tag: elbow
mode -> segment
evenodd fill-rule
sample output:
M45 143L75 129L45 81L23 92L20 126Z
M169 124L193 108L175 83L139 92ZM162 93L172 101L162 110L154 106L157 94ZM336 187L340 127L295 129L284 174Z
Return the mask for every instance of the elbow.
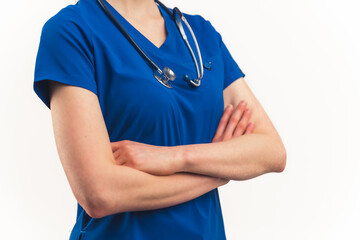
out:
M104 189L105 188L98 190L93 190L86 193L84 199L85 199L82 206L88 215L93 218L101 218L106 216L109 215L107 210L109 205L109 203L107 195Z
M276 154L277 158L275 166L274 172L278 172L279 173L284 171L286 167L287 155L285 147L281 141L279 145L279 147Z
M92 204L88 204L84 209L89 216L96 219L101 218L106 216L103 206L96 206Z

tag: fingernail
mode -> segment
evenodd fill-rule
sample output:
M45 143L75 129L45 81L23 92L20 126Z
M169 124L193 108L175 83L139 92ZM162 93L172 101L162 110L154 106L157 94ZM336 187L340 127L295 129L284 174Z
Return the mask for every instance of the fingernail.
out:
M229 110L232 106L232 104L229 104L226 108L226 110Z
M243 100L241 100L240 104L243 105L245 105L247 103Z

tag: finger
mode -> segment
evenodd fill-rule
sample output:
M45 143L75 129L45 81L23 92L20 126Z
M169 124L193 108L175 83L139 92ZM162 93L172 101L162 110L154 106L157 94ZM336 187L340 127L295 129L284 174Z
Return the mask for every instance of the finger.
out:
M237 106L230 119L226 127L226 129L223 135L224 135L224 140L231 139L233 136L234 131L245 109L247 104L246 102L242 100Z
M113 152L115 152L117 150L118 146L117 142L110 142L111 147Z
M125 163L126 159L126 157L124 157L123 153L120 149L116 151L113 154L115 161L117 165L121 165Z
M116 159L115 158L116 165L124 165L127 161L124 160L124 158L120 157Z
M253 131L255 127L255 124L253 123L249 123L244 134L251 134Z
M221 118L217 129L214 137L213 138L213 139L217 139L221 137L223 135L224 129L225 129L229 119L233 110L233 105L231 104L229 104L225 109L223 114Z
M113 152L113 155L116 161L119 157L121 152L120 151L117 151Z
M246 109L243 114L243 115L241 119L237 125L235 130L234 135L239 136L243 134L248 124L249 120L251 116L251 109Z

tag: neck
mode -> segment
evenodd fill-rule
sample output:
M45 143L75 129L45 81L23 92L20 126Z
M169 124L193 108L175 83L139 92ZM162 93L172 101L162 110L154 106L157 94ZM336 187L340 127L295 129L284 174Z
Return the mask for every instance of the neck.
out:
M146 17L152 17L157 16L160 14L157 6L154 0L107 0L110 4L120 12L120 14L133 18L140 19Z

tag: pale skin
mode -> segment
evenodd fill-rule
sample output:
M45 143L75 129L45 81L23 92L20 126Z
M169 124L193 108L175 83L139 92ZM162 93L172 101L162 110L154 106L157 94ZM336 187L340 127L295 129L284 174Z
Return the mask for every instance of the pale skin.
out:
M227 183L231 180L245 180L270 172L283 172L286 162L286 151L281 139L266 113L246 83L244 78L239 78L224 90L224 107L231 105L233 109L225 110L217 130L211 143L176 146L172 147L162 147L125 140L111 143L107 131L97 96L87 89L54 82L50 85L51 111L54 133L58 154L75 198L91 217L98 218L119 212L149 210L172 206L191 200ZM135 26L142 26L138 28L155 46L160 46L166 37L166 29L158 8L152 0L118 0L109 2ZM240 104L241 100L245 100L245 106ZM245 109L252 109L246 113Z
M116 164L127 166L155 175L170 175L179 172L189 172L196 173L187 166L186 151L191 151L194 153L194 147L199 146L199 144L189 145L185 145L174 147L155 146L127 140L122 140L124 141L112 142L111 144ZM235 109L233 105L229 104L224 110L215 134L213 138L212 143L225 141L245 134L249 134L253 132L256 124L249 122L251 115L251 109L246 109L247 103L242 99ZM222 178L229 179L231 177L227 175L221 176L222 173L214 170L214 173L205 173L199 172L197 173ZM204 150L201 149L197 151L202 155L202 159L207 157L203 151L212 151L208 148ZM225 164L221 161L220 165ZM211 147L215 146L213 143Z

